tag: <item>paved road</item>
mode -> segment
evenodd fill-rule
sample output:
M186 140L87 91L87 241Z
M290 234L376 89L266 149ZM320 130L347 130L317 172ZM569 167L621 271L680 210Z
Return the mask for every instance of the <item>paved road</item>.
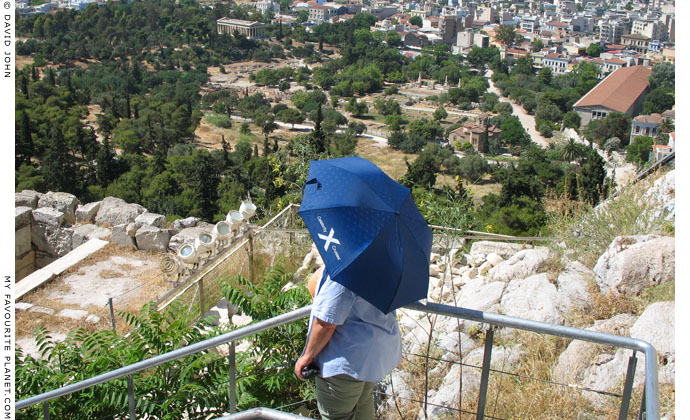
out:
M497 94L500 102L509 102L513 107L513 114L517 116L524 128L531 137L533 142L544 148L548 148L550 141L538 132L535 126L535 118L527 113L522 106L507 98L502 97L500 92L494 85L491 79L492 70L488 70L487 74L489 85L488 91Z

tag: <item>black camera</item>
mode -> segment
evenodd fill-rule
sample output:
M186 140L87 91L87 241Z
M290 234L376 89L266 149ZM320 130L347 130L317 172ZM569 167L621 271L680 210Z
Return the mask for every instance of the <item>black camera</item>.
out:
M309 379L316 376L320 374L320 370L317 365L313 362L308 365L302 368L301 373L303 378L305 379Z

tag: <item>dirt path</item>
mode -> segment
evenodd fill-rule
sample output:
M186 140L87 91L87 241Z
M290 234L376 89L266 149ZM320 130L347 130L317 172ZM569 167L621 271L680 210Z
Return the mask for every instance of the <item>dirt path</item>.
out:
M550 140L541 135L537 130L535 126L535 118L527 113L522 106L507 98L502 97L501 93L494 85L491 79L492 70L488 70L487 75L489 86L488 92L497 94L500 102L509 102L513 107L513 114L517 116L524 128L531 137L533 142L544 148L548 148L549 146Z

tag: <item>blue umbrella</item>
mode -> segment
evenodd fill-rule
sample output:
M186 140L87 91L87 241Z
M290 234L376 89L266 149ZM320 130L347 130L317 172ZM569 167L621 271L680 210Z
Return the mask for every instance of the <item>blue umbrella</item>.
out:
M368 160L356 157L311 161L307 181L303 188L303 199L298 213L304 221L323 259L331 279L350 289L385 313L420 299L426 298L428 289L430 252L432 243L432 233L413 201L410 190L396 182Z

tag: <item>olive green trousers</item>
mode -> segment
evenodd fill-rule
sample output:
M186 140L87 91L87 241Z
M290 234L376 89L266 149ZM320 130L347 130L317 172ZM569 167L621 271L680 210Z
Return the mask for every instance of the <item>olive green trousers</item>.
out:
M317 405L321 415L324 420L374 420L374 410L373 389L376 384L357 380L347 375L342 374L326 378L316 377L316 385Z

